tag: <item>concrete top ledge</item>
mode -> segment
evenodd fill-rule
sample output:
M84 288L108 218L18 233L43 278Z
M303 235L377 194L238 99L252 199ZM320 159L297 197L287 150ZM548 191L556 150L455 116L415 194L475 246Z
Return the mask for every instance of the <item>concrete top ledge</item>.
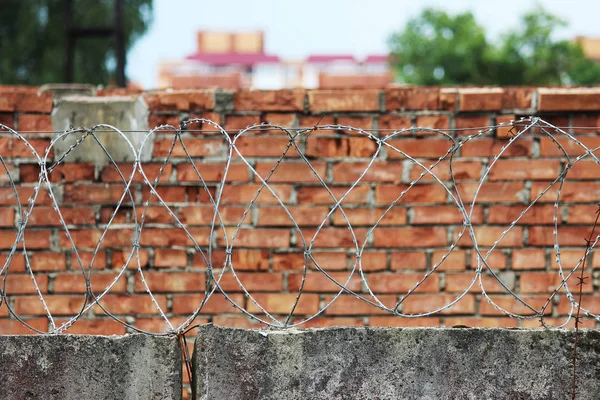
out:
M571 397L572 366L574 331L561 329L395 328L349 327L279 331L232 329L206 325L199 329L194 355L194 382L197 398L216 399L399 399L562 399ZM578 400L600 398L600 330L580 330L577 363Z

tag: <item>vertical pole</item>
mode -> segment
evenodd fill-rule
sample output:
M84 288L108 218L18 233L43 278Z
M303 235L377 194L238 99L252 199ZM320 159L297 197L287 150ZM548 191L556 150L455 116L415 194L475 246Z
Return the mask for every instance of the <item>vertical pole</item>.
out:
M116 72L116 83L118 87L126 87L125 67L126 63L126 54L124 36L123 11L122 0L114 0L115 27L116 57L117 61Z

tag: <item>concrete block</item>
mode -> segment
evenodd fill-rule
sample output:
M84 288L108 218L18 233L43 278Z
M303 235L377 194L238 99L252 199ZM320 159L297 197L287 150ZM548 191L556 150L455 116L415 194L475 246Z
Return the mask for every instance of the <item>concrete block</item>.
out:
M137 132L123 132L124 136L133 144L134 150L129 147L124 139L117 132L98 132L97 136L115 162L133 162L143 139L148 134L148 108L141 96L107 96L99 97L70 96L57 99L52 112L52 125L54 131L65 131L71 128L85 127L90 128L98 124L107 124L124 131L139 131ZM99 167L104 167L109 163L109 159L93 137L89 136L73 150L65 160L65 162L92 162ZM61 157L81 138L82 134L70 134L55 143L56 158ZM146 144L141 154L141 161L149 161L152 157L152 137ZM60 136L56 132L53 137Z
M559 330L464 329L440 328L336 328L278 331L264 331L220 328L208 325L201 328L195 344L194 363L194 383L198 399L507 399L571 399L573 331ZM578 400L600 399L600 332L596 330L580 331L578 351Z
M105 336L59 335L26 335L22 336L0 336L0 399L51 399L55 400L88 399L181 399L181 356L179 343L176 337L153 337L145 335Z

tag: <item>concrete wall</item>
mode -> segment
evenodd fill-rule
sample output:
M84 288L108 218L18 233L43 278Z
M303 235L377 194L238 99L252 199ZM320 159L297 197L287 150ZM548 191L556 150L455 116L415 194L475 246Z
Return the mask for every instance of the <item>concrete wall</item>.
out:
M0 336L0 400L19 400L50 399L54 400L111 399L119 400L134 399L154 399L158 400L181 399L181 353L178 340L174 337L154 337L143 335L113 336L108 337L98 336L55 335L46 336Z
M497 399L566 399L571 398L573 331L555 330L351 328L274 331L231 329L206 326L199 331L194 356L194 382L198 399ZM581 331L578 349L578 400L600 398L600 331Z

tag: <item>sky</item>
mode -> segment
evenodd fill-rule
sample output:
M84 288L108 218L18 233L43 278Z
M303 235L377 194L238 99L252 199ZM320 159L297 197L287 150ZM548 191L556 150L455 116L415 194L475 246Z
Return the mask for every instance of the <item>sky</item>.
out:
M384 54L388 52L387 40L392 33L400 31L409 19L416 16L426 7L434 7L453 13L471 11L492 37L498 37L506 30L517 26L520 16L540 4L550 12L563 18L569 23L569 27L560 32L559 36L572 37L579 35L600 37L600 25L597 20L600 13L600 0L394 0L154 0L154 20L148 32L133 46L128 55L127 73L130 80L148 89L156 86L158 65L161 60L180 59L194 52L196 45L196 32L200 30L215 30L238 31L261 30L265 32L265 52L286 59L301 59L311 54L336 53L352 54L359 58L371 54Z

